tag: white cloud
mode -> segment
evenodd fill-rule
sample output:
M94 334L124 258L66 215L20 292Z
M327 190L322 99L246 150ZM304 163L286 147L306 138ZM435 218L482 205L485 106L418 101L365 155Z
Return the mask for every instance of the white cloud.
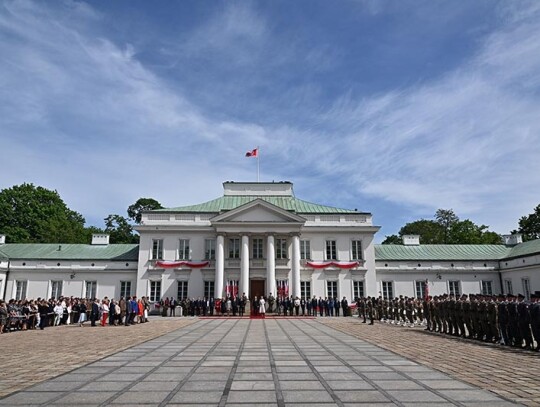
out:
M503 9L501 26L483 41L473 59L438 79L360 100L347 93L333 102L332 107L323 109L314 101L322 90L317 82L308 82L288 91L284 98L303 122L281 122L273 116L276 109L268 103L264 120L248 122L207 110L139 60L136 45L118 44L103 35L101 15L83 3L66 3L68 7L32 2L5 2L0 11L0 34L6 39L0 43L0 140L8 155L3 160L2 188L21 182L35 182L58 190L68 203L90 218L101 218L112 212L121 212L139 196L152 196L168 206L200 202L219 195L221 181L255 179L255 161L242 158L245 151L261 145L263 179L289 179L312 184L309 196L329 200L335 197L337 207L362 194L405 206L410 211L434 212L437 207L452 208L460 215L492 225L498 232L506 232L538 203L537 189L540 184L540 122L538 118L540 67L540 8L532 6L526 11ZM295 42L274 61L267 60L276 48L271 25L251 4L229 2L179 46L190 55L214 57L213 63L259 64L262 70L296 61L294 51L302 46ZM307 62L331 71L332 63L324 64L327 44L303 51ZM377 208L366 208L361 204L351 206L376 213Z

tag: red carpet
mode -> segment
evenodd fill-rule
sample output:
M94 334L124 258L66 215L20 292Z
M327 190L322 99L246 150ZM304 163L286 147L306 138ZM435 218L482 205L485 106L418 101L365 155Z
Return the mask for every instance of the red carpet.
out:
M267 315L263 318L262 316L242 316L244 317L236 316L200 316L197 318L202 319L315 319L315 317L309 316L285 316L271 315Z

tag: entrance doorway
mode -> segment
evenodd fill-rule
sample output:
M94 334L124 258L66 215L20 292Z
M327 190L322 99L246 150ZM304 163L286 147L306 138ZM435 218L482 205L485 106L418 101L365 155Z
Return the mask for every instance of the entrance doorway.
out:
M265 296L265 280L256 280L252 279L254 280L250 280L250 298L254 298L256 295L259 299L261 296Z

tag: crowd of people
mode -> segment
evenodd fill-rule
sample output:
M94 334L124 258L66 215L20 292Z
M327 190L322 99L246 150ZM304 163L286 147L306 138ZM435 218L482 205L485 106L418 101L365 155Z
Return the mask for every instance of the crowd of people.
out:
M429 296L424 299L419 299L401 296L390 300L379 297L370 297L357 299L358 316L366 323L368 319L372 325L375 320L383 322L404 326L424 325L430 331L509 346L540 351L540 297L532 294L530 301L526 301L524 295L466 295L456 296L447 294L440 296Z
M363 318L364 323L377 321L404 326L424 326L430 331L509 346L540 351L540 296L532 294L530 302L522 295L460 295L429 296L423 299L402 296L387 300L383 296L359 298L349 306L348 299L314 297L308 300L292 296L282 297L255 297L250 300L243 294L219 299L209 298L188 298L178 301L171 297L163 299L155 305L163 316L176 316L178 310L182 316L245 316L248 303L251 316L262 317L269 313L281 316L351 316L355 309L359 318ZM0 333L22 330L43 329L52 326L76 324L83 326L88 321L91 326L128 325L147 322L151 305L147 297L130 297L117 300L106 297L100 300L65 297L46 299L0 301Z
M344 296L342 300L336 298L328 297L324 298L315 296L311 299L305 299L291 296L275 297L271 294L267 296L256 296L250 300L244 295L229 296L218 299L210 298L188 298L178 301L171 297L162 299L159 303L162 316L176 316L177 308L181 308L181 315L186 316L244 316L246 312L246 307L249 302L250 316L263 316L267 313L272 313L281 316L350 316L351 312L348 300Z
M44 329L52 326L76 324L82 326L89 321L91 326L122 325L128 326L133 324L147 322L150 304L146 296L139 299L135 296L127 298L122 297L118 300L106 298L100 299L85 299L70 297L30 300L11 300L7 303L0 299L0 333L8 333L15 330L23 330Z

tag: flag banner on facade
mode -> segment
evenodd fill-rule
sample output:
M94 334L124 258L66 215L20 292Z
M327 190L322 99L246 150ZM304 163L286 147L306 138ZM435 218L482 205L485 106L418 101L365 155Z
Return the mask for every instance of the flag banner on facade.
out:
M305 263L309 267L316 269L322 269L330 267L336 267L342 269L351 269L360 265L358 261L350 262L338 262L334 261L318 262L311 262L309 261Z
M239 283L238 280L227 280L226 289L226 293L227 297L236 297L238 294L238 287Z
M246 152L245 157L258 157L258 148L256 148L250 151Z
M282 299L289 296L289 289L288 280L277 280L276 282L277 290L277 294L278 298Z
M209 265L209 261L200 262L180 261L157 261L155 265L157 266L155 267L168 268L176 268L184 266L191 268L201 268L205 267Z

